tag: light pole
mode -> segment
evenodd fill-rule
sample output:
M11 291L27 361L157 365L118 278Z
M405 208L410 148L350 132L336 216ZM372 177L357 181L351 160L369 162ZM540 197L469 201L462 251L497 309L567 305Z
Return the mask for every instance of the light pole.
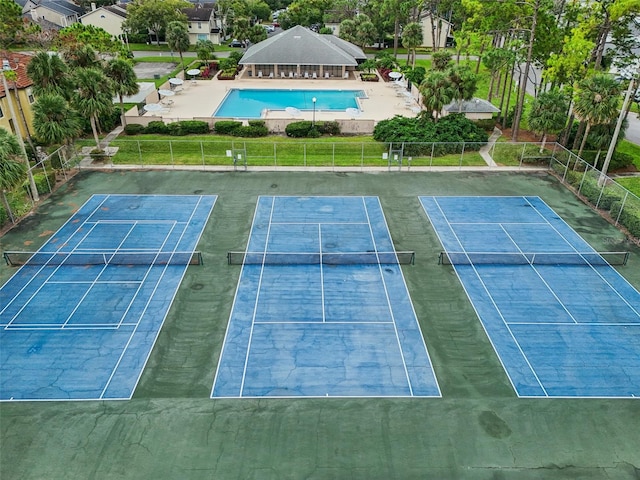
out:
M8 87L6 76L8 72L14 73L10 65L8 60L2 59L2 77L3 85L11 117L16 123L16 135L27 169L27 174L33 199L35 202L39 202L39 196L31 168L29 160L22 137L22 135L17 125L17 120L10 91Z
M317 101L316 97L314 97L312 98L313 108L312 126L313 127L315 127L315 113L316 101Z

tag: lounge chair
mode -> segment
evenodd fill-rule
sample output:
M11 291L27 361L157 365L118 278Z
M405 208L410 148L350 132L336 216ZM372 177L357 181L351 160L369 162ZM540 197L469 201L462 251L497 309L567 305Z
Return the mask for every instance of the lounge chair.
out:
M348 79L349 77L349 72L345 72L343 76L344 79Z
M263 76L262 71L258 71L257 77L260 78L264 77Z
M307 79L309 78L309 74L308 72L304 72L304 78Z
M314 72L312 74L312 79L317 79L317 74L318 73Z
M325 72L324 74L324 78L327 79L331 78L330 77L330 73L329 72Z
M275 78L274 77L274 73L272 72L271 71L268 78L271 79Z
M290 79L294 78L294 74L293 72L289 72L289 77Z
M285 72L280 72L282 80L283 79L287 78L286 77Z

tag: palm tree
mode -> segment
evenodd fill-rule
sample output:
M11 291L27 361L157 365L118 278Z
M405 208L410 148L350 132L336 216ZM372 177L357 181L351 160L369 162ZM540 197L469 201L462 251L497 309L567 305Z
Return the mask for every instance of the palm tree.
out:
M423 37L422 26L416 22L412 22L405 26L402 31L402 46L407 49L407 64L409 64L409 59L412 58L412 68L415 68L416 55L415 48L423 44Z
M538 134L542 135L542 143L540 149L541 154L543 150L549 133L553 134L561 131L565 125L567 112L569 107L569 99L565 94L557 89L553 89L549 91L541 93L532 103L528 116L528 123L531 130Z
M27 168L25 163L19 160L22 153L19 143L16 137L3 128L0 128L0 187L3 206L12 223L15 223L15 219L6 195L6 192L15 188L23 181L26 175Z
M453 99L458 100L459 113L462 112L463 101L468 101L472 99L477 89L477 77L467 65L458 64L453 66L447 71L448 77L451 83L451 87L453 92Z
M183 52L188 50L190 45L188 31L186 26L183 22L177 21L172 21L167 26L165 37L168 45L171 50L179 53L183 69L183 73L186 69L183 58Z
M46 93L54 93L69 99L73 89L68 74L68 67L60 57L56 54L50 54L44 51L38 53L32 58L27 67L27 73L29 77L33 82L33 92L36 97Z
M69 67L74 68L98 68L100 64L100 61L96 52L91 45L86 44L82 45L79 45L69 49L64 53L64 59Z
M576 117L587 124L577 156L581 156L583 150L591 127L595 125L610 123L615 120L618 114L618 106L620 94L620 88L618 82L611 76L604 74L597 74L583 80L578 83L578 88L575 95L574 110Z
M98 116L110 113L113 107L112 100L113 90L110 79L100 70L92 68L81 68L76 70L74 76L76 87L73 99L72 104L79 114L89 118L94 137L98 150L100 150L100 141L98 136L97 127Z
M115 92L119 98L122 125L126 127L126 119L124 113L124 106L123 97L129 95L136 95L139 91L139 84L138 86L136 75L129 61L117 58L108 62L105 68L105 73L113 82Z
M72 110L66 99L59 95L51 94L46 94L39 97L33 106L33 121L34 129L39 140L47 144L65 144L68 148L74 139L81 133L80 119L78 117L77 113Z
M419 89L422 95L424 107L433 114L435 119L438 119L444 106L451 102L454 97L452 86L448 76L443 72L433 72L426 77L420 85Z

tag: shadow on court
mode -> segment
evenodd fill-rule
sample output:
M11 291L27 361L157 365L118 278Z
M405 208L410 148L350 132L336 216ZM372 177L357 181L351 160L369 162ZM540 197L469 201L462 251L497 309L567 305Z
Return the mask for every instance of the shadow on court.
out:
M629 264L617 270L639 289L640 285L640 250L547 174L498 173L334 174L326 173L83 172L45 202L36 213L2 238L2 250L36 250L94 193L219 195L199 245L205 265L189 267L131 401L0 403L0 477L27 479L121 479L125 478L242 479L360 478L365 479L419 478L456 479L636 479L640 466L639 400L518 399L451 266L437 265L441 246L420 205L418 195L538 195L598 251L631 250ZM213 400L209 398L241 268L227 265L226 253L246 248L258 195L378 195L397 251L416 251L416 263L402 268L442 394L442 399L273 399ZM4 283L14 270L0 267L0 280Z

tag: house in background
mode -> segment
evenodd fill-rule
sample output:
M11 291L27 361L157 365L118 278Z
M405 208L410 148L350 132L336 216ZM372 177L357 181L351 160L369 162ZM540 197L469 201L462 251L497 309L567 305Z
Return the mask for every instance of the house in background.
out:
M74 23L78 22L79 17L85 13L83 8L73 3L66 0L40 0L33 5L33 1L29 0L22 9L30 7L28 13L34 22L39 23L43 20L55 25L60 28L66 27Z
M419 22L422 26L423 42L421 46L426 48L433 49L435 44L438 50L449 46L452 41L453 29L452 23L440 17L435 17L429 12L427 12L421 16Z
M496 107L488 101L483 99L474 97L474 98L468 101L463 101L461 106L460 101L454 101L443 108L442 115L445 116L452 113L462 113L470 120L475 120L488 119L492 118L495 113L499 113L500 109Z
M126 6L121 4L111 5L107 5L102 7L96 8L95 3L91 4L92 11L81 16L79 20L82 24L95 26L103 29L112 35L124 41L126 41L124 32L122 26L127 17Z
M200 40L208 40L217 45L221 44L223 40L221 33L222 29L216 17L214 8L206 6L197 6L193 8L187 8L180 10L187 16L187 28L189 35L190 44L195 44Z
M0 126L13 134L19 134L24 138L33 134L33 117L32 106L35 101L32 90L33 83L27 74L27 67L32 57L29 55L14 52L0 51L0 60L9 62L9 66L15 73L17 77L15 81L7 79L8 93L4 88L4 82L0 80ZM12 116L8 95L11 95L11 101L15 117Z

